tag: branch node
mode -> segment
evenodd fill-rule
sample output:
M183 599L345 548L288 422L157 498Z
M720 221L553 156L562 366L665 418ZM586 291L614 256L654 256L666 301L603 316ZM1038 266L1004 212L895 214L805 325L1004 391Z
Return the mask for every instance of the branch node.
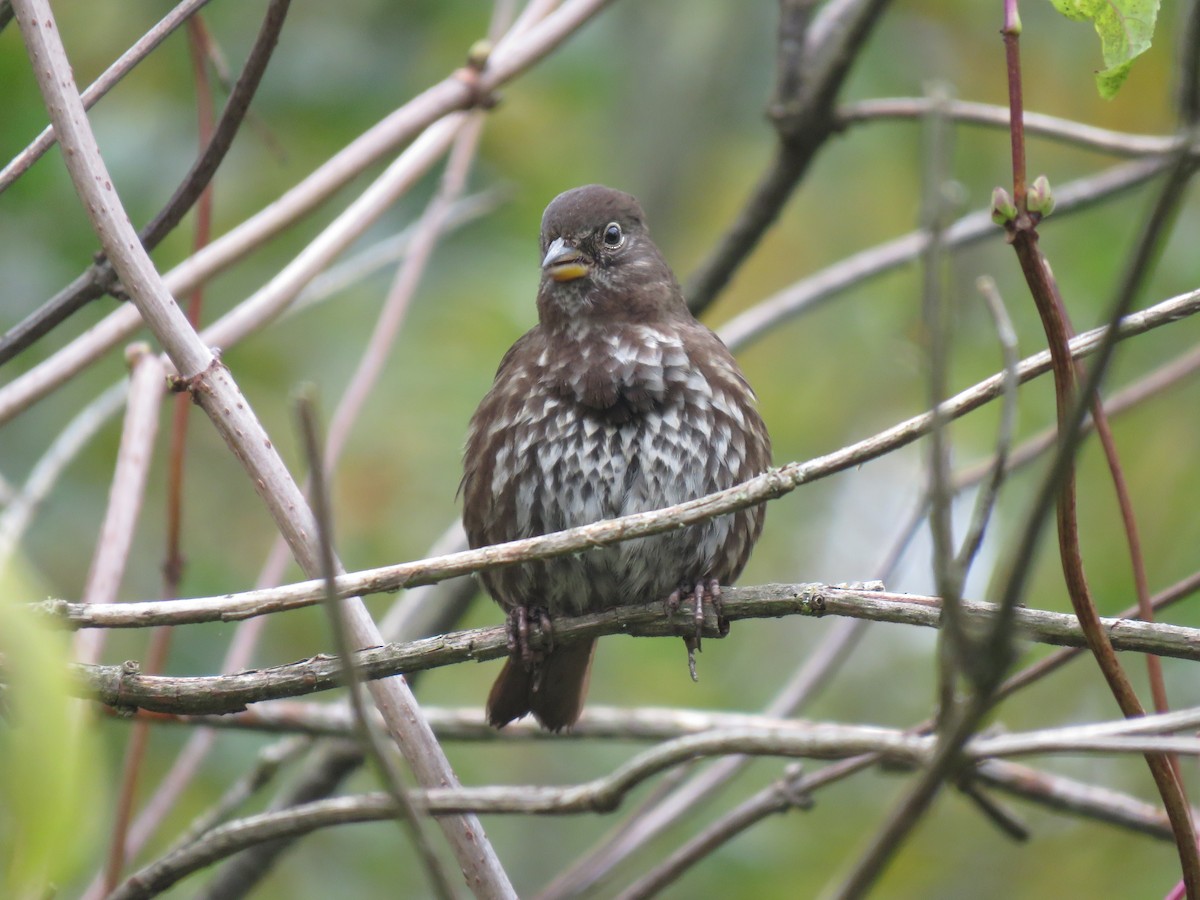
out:
M795 763L785 767L784 776L775 786L777 796L790 808L794 808L804 811L810 810L816 805L811 792L803 788L803 764Z
M455 70L452 77L466 86L469 91L466 108L471 109L491 110L499 104L500 100L499 95L484 85L480 77L486 65L486 56L481 59L477 59L471 55L478 45L486 42L477 42L468 54L468 64Z
M194 401L198 403L198 394L208 390L206 382L210 374L220 368L225 368L221 358L221 350L217 347L211 348L212 358L208 365L202 370L190 376L172 375L167 376L168 391L172 393L190 392Z
M826 595L823 589L816 587L805 588L799 598L801 602L808 610L810 615L814 618L820 618L824 616L826 612Z
M123 701L125 683L127 679L139 676L141 672L140 662L136 660L127 660L122 663L117 672L117 688L115 701L109 705L115 715L122 718L131 718L135 715L139 708L136 703L128 703Z
M131 370L137 365L139 361L153 352L149 344L143 341L130 343L125 350L125 359L126 367Z

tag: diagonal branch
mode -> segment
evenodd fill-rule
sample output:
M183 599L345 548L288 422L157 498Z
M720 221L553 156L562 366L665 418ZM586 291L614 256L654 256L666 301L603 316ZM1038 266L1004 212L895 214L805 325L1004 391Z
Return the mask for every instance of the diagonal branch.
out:
M89 109L177 29L206 5L211 0L183 0L132 45L89 86L81 94L85 109ZM0 171L0 193L5 190L48 150L53 146L57 138L52 124L47 126L35 139ZM12 16L12 6L7 0L0 4L0 29L4 26Z
M495 91L536 64L614 0L569 0L527 29L507 34L491 52L482 71L467 76L461 69L418 95L367 130L281 197L175 267L164 276L171 293L184 295L304 218L369 167L459 111L483 105ZM57 353L0 389L0 425L65 383L144 326L137 309L123 305ZM229 346L226 334L207 335L217 346Z
M769 112L779 137L770 166L757 183L732 226L689 280L685 294L694 313L709 306L780 213L819 149L836 130L834 102L860 49L889 0L832 0L814 17L810 15L814 0L780 0L780 25L778 30L777 81Z
M745 508L782 496L801 486L882 456L927 434L932 425L932 413L926 412L870 437L818 458L783 466L727 490L661 510L642 513L520 541L339 576L336 587L340 597L397 590L526 560L565 554L658 533ZM52 600L36 606L74 627L141 627L151 624L174 624L246 618L290 608L311 605L322 597L320 581L299 583L280 588L191 600L153 601L86 607ZM1123 318L1112 334L1116 338L1129 337L1200 312L1200 289ZM949 418L959 417L1002 395L1007 376L1000 372L948 399L942 409ZM1094 351L1109 330L1103 327L1081 334L1069 343L1073 356L1084 356ZM1050 354L1044 351L1022 360L1017 373L1023 382L1050 370Z
M216 125L204 148L165 206L138 234L146 249L153 249L175 228L211 182L241 126L277 43L291 0L271 0L247 60ZM102 256L69 285L0 337L0 366L12 358L88 303L115 289L117 277L112 264Z
M286 534L299 563L312 575L318 571L315 524L310 509L251 408L227 370L200 339L174 301L138 239L114 190L90 128L48 0L15 0L14 8L38 83L63 148L66 165L92 225L142 317L163 346L197 400L243 466L282 531ZM406 684L400 679L372 683L372 693L393 735L422 784L454 784L455 776ZM515 896L507 877L477 820L468 815L438 819L469 882L497 896ZM362 601L351 599L345 603L353 640L360 646L369 646L382 640Z
M822 724L761 729L742 728L685 737L647 750L608 774L581 784L558 787L532 785L428 790L418 801L429 811L441 814L469 809L492 813L553 814L608 812L616 808L632 789L660 772L699 757L736 753L784 757L842 758L867 752L910 763L922 763L928 756L933 739L884 728ZM394 804L386 794L369 794L307 803L288 810L262 813L222 825L135 874L111 897L115 900L151 897L185 876L249 846L336 825L379 820L394 815ZM1194 754L1200 753L1200 742L1193 738L1147 737L1077 737L1052 745L1033 734L1021 744L1023 736L1013 735L999 746L994 739L977 739L967 748L970 755L985 759L996 751L1021 752L1033 745L1073 751L1108 752L1135 752L1143 746L1174 746ZM809 791L833 781L862 764L858 758L848 765L832 766L799 783ZM1002 782L1023 776L1029 784L1028 768L1014 765L994 766L995 760L987 760L991 780ZM1079 783L1047 776L1043 780L1054 780L1060 795L1081 795ZM1129 799L1110 791L1104 799L1106 812L1133 805ZM1135 810L1138 825L1150 818L1144 809ZM788 807L804 800L793 793L786 798ZM1098 800L1094 788L1087 799ZM1038 799L1036 793L1026 790L1026 796Z

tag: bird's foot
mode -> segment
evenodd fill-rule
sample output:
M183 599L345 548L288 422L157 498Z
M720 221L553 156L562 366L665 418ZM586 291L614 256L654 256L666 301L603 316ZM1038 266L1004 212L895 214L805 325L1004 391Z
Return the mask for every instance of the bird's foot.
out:
M543 607L519 606L510 612L507 618L507 646L510 656L520 660L527 670L532 669L554 648L554 638L553 625L547 609ZM531 644L530 624L536 622L544 637L545 646L541 649L535 649Z
M705 619L704 604L706 600L710 603L719 623L722 618L722 609L720 587L718 579L708 578L694 582L684 581L670 594L665 602L666 610L671 614L678 612L686 596L692 601L692 613L695 630L694 634L686 635L683 639L687 648L689 673L692 681L698 681L695 657L695 653L701 650L701 641Z

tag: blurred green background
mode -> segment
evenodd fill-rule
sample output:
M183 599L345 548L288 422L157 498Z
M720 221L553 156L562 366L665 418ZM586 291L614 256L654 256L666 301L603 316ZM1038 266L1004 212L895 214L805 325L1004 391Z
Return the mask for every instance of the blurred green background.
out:
M351 570L419 558L458 513L455 495L465 425L505 350L533 321L540 211L558 191L602 181L640 196L657 240L683 282L717 242L770 157L775 136L763 113L773 82L776 3L659 0L615 4L558 52L505 89L489 120L470 185L504 190L499 208L444 240L427 272L385 376L354 432L335 483L339 553ZM349 0L338 5L295 3L254 108L262 134L245 128L215 182L215 235L243 221L392 109L456 68L487 27L490 5L464 0ZM860 286L739 351L782 462L822 455L926 408L919 269L914 266ZM1034 839L1018 846L948 792L888 869L878 896L949 897L1156 896L1177 879L1174 849L1162 842L1021 805ZM914 229L919 219L922 134L916 122L855 125L825 147L781 219L704 318L714 328L771 293L852 253ZM772 505L766 532L742 583L871 579L918 494L922 450L910 449L800 490ZM665 896L809 897L855 859L905 784L903 776L871 772L818 793L814 810L766 820L692 871ZM599 651L590 701L758 710L828 631L830 621L741 622L726 641L706 643L698 686L689 682L678 642L609 638ZM1006 103L1000 3L894 2L857 62L841 99L920 95L929 83L945 84L961 99ZM330 413L371 333L390 270L227 350L225 359L294 471L301 472L289 396L297 383L315 382ZM1090 28L1058 18L1047 2L1022 4L1027 108L1131 132L1170 133L1178 3L1164 2L1157 39L1114 102L1099 100L1092 81L1100 50ZM195 153L195 98L183 32L175 34L91 113L107 162L135 225L145 222L169 195ZM1197 386L1192 382L1113 422L1140 519L1152 590L1195 571L1200 543ZM202 596L251 587L275 532L247 479L202 416L195 415L188 453L184 593ZM81 271L96 247L55 150L0 198L0 326L7 328ZM905 727L926 717L933 700L934 634L875 625L808 715ZM392 823L324 830L279 864L257 897L419 896L424 886ZM79 596L103 511L119 433L114 423L67 472L21 548L32 596ZM1153 192L1143 188L1082 214L1049 219L1041 238L1079 330L1099 322ZM1001 356L973 280L985 272L998 280L1027 356L1045 343L1011 250L996 236L952 258L950 281L959 312L951 382L958 390L996 371ZM637 751L633 744L448 745L464 783L568 783L603 774ZM484 821L522 896L530 894L615 823L612 817L491 818ZM1102 459L1090 443L1081 456L1080 505L1085 557L1098 606L1110 613L1133 601L1128 559ZM86 84L169 7L139 2L59 5L60 25L79 83ZM119 351L0 430L0 472L17 485L74 411L123 373ZM1012 730L1113 718L1117 711L1092 663L1082 661L1003 706L996 717ZM321 210L206 287L206 322L243 300L286 264L367 182L364 177ZM0 33L0 159L16 154L46 121L17 28ZM986 208L993 186L1011 181L1007 132L963 126L954 131L953 175L964 186L964 212ZM215 799L270 738L225 733L151 854ZM162 441L122 597L159 596L164 503ZM1142 306L1197 286L1198 209L1188 202L1142 296ZM1022 521L1040 466L1009 481L968 594L980 598ZM331 649L320 609L275 617L256 659L270 666ZM1200 326L1187 320L1122 346L1109 385L1118 386L1195 343ZM629 881L707 819L779 775L782 763L763 759L677 832L647 846L624 870ZM1147 770L1137 757L1039 759L1044 768L1154 798ZM480 705L497 668L492 664L435 671L419 683L419 699L432 704ZM251 43L264 4L215 3L204 12L209 27L235 69ZM190 627L175 635L171 672L216 672L234 625ZM1103 155L1030 139L1030 170L1057 185L1107 166ZM1 383L30 368L114 308L103 299L0 371ZM102 839L71 871L61 896L78 893L100 860L114 793L77 810ZM990 407L953 426L957 463L989 453L998 416ZM93 780L115 786L129 725L102 719ZM1026 601L1034 607L1068 610L1050 540ZM1042 429L1054 417L1051 385L1044 379L1021 390L1020 434ZM436 170L369 233L363 247L410 224L435 186ZM155 730L141 796L169 766L186 732ZM917 543L893 589L931 592L927 543ZM1174 706L1195 705L1198 691L1184 663L1164 663ZM191 219L153 254L164 271L189 253ZM114 633L106 660L144 657L146 634ZM464 626L499 623L499 610L480 598ZM1200 618L1185 604L1169 618L1195 626ZM1144 665L1130 656L1127 668L1144 691ZM374 790L374 777L360 773L348 788ZM203 875L169 893L190 897ZM381 616L392 598L368 601Z

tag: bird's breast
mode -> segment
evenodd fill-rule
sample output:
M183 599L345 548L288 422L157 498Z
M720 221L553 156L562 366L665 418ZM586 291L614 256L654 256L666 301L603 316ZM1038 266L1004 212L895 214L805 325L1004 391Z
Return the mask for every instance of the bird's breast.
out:
M503 370L485 406L504 412L479 419L469 439L468 458L477 461L466 487L467 523L476 545L536 535L681 503L735 485L767 465L766 435L753 408L753 397L725 348L706 331L686 345L671 332L637 325L570 344L549 341ZM664 598L682 579L712 576L723 579L736 575L761 522L761 513L738 514L580 554L496 571L483 577L491 592L511 607L534 598L552 608L597 608L626 600Z
M664 340L641 353L620 345L605 359L580 358L575 368L547 381L554 388L529 394L494 474L493 491L502 491L510 478L518 490L516 508L523 533L560 529L676 504L728 486L738 481L748 457L740 403L690 364L681 349Z

